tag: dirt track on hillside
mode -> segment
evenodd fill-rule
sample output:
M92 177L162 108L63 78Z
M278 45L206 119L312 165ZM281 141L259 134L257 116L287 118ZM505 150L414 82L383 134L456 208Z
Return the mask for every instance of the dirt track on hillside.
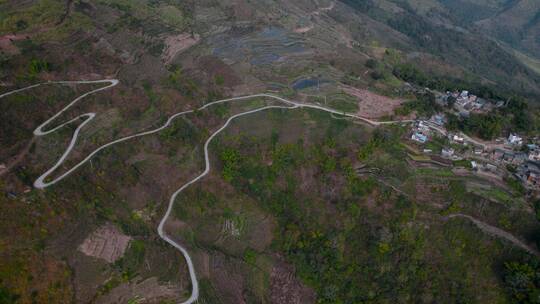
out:
M475 224L481 230L486 233L497 237L502 238L512 243L516 246L521 248L530 253L537 256L540 256L540 252L536 249L527 245L518 239L513 235L505 231L476 219L468 215L457 213L459 214L452 214L447 217L450 218L454 218L458 217L465 218L469 220Z

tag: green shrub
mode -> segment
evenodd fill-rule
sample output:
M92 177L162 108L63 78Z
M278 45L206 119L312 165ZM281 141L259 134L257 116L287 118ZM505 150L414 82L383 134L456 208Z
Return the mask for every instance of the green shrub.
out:
M28 77L31 79L35 79L39 73L43 72L47 72L50 71L50 64L46 61L39 59L32 59L29 64L28 69Z
M215 84L219 86L222 86L224 84L225 80L223 76L221 75L216 75L214 78Z
M257 252L251 248L248 247L244 252L244 256L243 258L246 263L250 265L256 265L257 257Z
M512 297L517 303L540 303L540 269L538 266L537 262L526 263L513 261L505 263L505 271L504 282Z
M368 59L365 64L366 67L371 69L375 69L377 67L378 63L375 59Z
M223 164L222 171L222 175L225 181L230 182L238 175L240 156L239 152L236 150L231 148L227 148L221 152L220 158Z
M13 304L17 303L20 296L11 292L10 290L4 287L0 287L0 303L10 304L14 303Z

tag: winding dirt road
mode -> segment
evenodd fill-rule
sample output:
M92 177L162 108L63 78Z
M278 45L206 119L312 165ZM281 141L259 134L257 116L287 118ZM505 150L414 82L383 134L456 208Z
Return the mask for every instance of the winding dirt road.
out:
M66 160L76 144L80 130L97 115L93 112L82 114L47 131L43 130L66 111L87 96L112 88L120 82L116 79L107 79L92 81L58 81L41 83L8 92L0 95L1 98L40 86L58 84L62 85L71 84L98 84L103 83L108 85L85 93L76 98L65 107L34 130L34 136L45 136L52 133L69 124L73 123L82 118L83 122L77 127L66 150L54 165L34 181L34 188L43 189L53 185L65 178L87 162L99 152L111 146L134 138L157 133L171 125L172 121L180 116L195 112L195 110L189 110L177 113L171 116L162 126L155 129L130 135L110 142L96 149L81 161L64 173L48 182L44 181ZM287 105L285 106L267 106L237 114L230 117L223 126L213 133L204 144L205 171L182 186L171 196L165 213L158 227L158 234L165 241L180 251L183 255L187 263L192 284L192 292L190 297L181 304L191 304L198 300L199 292L198 282L192 260L186 249L167 236L164 230L164 226L172 210L175 199L185 189L205 176L210 172L210 165L208 147L212 140L229 125L231 121L239 117L270 109L284 109L307 108L322 110L329 113L361 120L369 125L376 126L388 124L405 123L413 122L413 120L393 121L380 122L352 114L317 105L294 102L281 97L269 94L255 94L219 100L206 104L196 110L202 110L217 104L261 97L275 99Z
M529 246L518 239L510 233L499 228L495 227L476 219L471 216L463 214L458 213L452 214L447 217L450 218L463 218L467 219L473 223L481 230L486 233L497 237L502 238L512 243L516 246L519 247L533 255L540 256L540 253L536 249Z

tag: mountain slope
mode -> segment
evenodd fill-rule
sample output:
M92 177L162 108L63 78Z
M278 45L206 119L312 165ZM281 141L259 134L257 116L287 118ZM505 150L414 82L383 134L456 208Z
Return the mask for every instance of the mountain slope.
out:
M506 43L512 47L522 52L525 52L540 59L540 2L533 0L408 0L407 3L423 16L436 16L432 20L439 23L441 18L453 26L460 27L486 34L502 42Z
M409 145L410 129L399 123L377 125L345 119L338 113L349 112L379 120L415 119L398 113L410 104L430 106L429 94L416 97L423 88L478 90L502 99L515 94L538 97L538 78L516 60L507 45L502 46L472 28L474 22L497 15L501 1L475 1L475 9L490 7L485 13L459 17L452 13L459 2L371 0L222 0L77 0L0 0L0 94L38 83L46 84L5 96L0 103L0 302L79 303L183 302L190 297L193 285L183 254L158 237L157 229L174 192L205 170L205 151L208 147L210 170L178 195L162 230L189 252L199 281L201 303L512 303L508 285L529 283L515 270L517 279L507 283L508 261L535 261L524 248L536 248L540 226L533 208L517 187L509 187L501 179L476 175L464 161L454 163L428 158ZM51 135L35 137L33 130L79 96L99 88L98 84L52 83L47 81L118 79L118 85L83 98L51 124ZM51 179L73 172L46 189L33 189L33 182L61 158L75 131L78 136L72 152L51 175ZM258 95L251 98L230 98L267 92L299 102L335 108L331 115L313 108L277 109L285 103ZM448 142L440 137L429 148L437 151ZM423 76L415 87L404 73ZM485 233L485 227L497 227L498 234ZM122 142L115 140L135 134L142 135Z
M476 24L498 39L507 43L520 51L524 51L540 59L540 2L532 0L521 0L519 1L514 1L506 5L493 16L476 22Z
M538 94L538 85L540 81L540 76L521 63L512 53L507 51L489 38L475 27L467 24L471 24L480 16L462 16L453 12L457 9L449 9L448 6L453 5L457 6L463 4L452 1L440 2L428 1L390 2L402 9L391 11L386 1L373 1L343 0L342 2L355 9L360 13L365 14L390 26L396 31L406 35L410 40L409 48L429 53L450 64L460 66L480 77L518 91L524 89L533 94ZM491 3L493 9L491 13L486 8L489 2L485 2L483 6L472 1L467 3L471 7L467 9L461 9L460 12L477 11L486 11L487 15L496 13L501 7L501 3L495 2ZM534 4L532 10L533 12L538 5Z

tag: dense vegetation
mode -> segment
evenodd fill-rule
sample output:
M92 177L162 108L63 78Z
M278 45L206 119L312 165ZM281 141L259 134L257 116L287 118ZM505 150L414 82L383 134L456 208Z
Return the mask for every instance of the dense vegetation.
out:
M397 77L405 81L415 84L419 86L442 91L451 90L469 90L477 95L477 96L488 99L507 99L511 96L508 90L501 89L500 86L488 85L483 84L479 81L466 80L462 78L456 78L449 76L442 76L429 74L423 71L413 64L404 62L397 64L393 67L392 73Z
M510 132L518 132L521 134L535 134L538 130L538 125L536 117L537 113L536 109L531 107L524 101L517 97L515 97L508 102L506 107L498 109L493 112L483 114L471 113L467 119L461 119L454 115L449 115L447 127L450 130L461 130L467 133L476 135L481 138L489 140L499 136L504 136Z
M396 114L401 115L407 115L413 111L414 111L421 117L428 118L442 110L442 107L436 103L435 98L433 94L429 92L423 93L417 93L415 99L407 102L401 107L395 110Z
M504 265L504 283L512 298L517 303L540 303L540 261L535 257L523 257L525 258L507 261ZM536 215L536 220L540 222L540 201L538 200L534 202L534 207ZM540 244L538 238L536 244Z
M532 261L527 261L519 262L515 261L505 263L505 274L504 281L513 298L516 303L539 303L540 299L540 266L537 259Z
M423 208L407 196L394 192L377 182L376 175L358 175L352 165L360 161L383 170L381 175L390 178L406 179L410 175L403 160L405 152L399 143L399 129L376 130L370 140L354 147L328 139L319 144L307 144L301 140L294 143L281 143L281 133L274 130L269 142L249 136L234 137L233 143L221 142L215 145L220 159L222 176L240 192L249 195L278 220L273 247L286 255L288 261L292 262L301 278L316 290L320 303L353 303L390 302L397 303L420 302L430 299L439 303L478 302L476 284L488 284L489 266L493 262L489 254L478 258L478 250L485 252L498 249L488 249L477 242L477 235L455 222L441 226L431 221L429 233L421 228ZM339 121L334 121L324 133L330 138L337 132L346 132L348 127ZM462 185L461 189L450 188L448 195L455 198L457 204L467 201L463 184L453 183ZM483 296L490 301L501 300L499 290L493 289ZM298 173L307 170L312 173L314 179L307 186ZM366 207L367 201L373 201L374 207ZM454 251L455 244L461 244L458 251ZM271 164L264 160L271 156ZM350 155L351 148L358 153ZM447 237L453 240L449 244Z
M441 91L468 90L478 96L492 101L497 100L506 101L506 106L496 109L489 113L471 113L468 118L462 119L454 115L449 114L447 128L451 130L460 130L480 137L484 139L492 139L499 136L504 136L509 132L518 132L522 134L533 134L538 131L539 126L537 122L538 109L535 105L531 105L525 98L493 86L444 77L429 76L414 65L409 63L399 63L394 66L393 73L396 77L419 86ZM422 117L428 117L442 110L431 93L416 93L416 99L405 104L396 114L407 114L414 110ZM455 100L449 100L450 107Z

